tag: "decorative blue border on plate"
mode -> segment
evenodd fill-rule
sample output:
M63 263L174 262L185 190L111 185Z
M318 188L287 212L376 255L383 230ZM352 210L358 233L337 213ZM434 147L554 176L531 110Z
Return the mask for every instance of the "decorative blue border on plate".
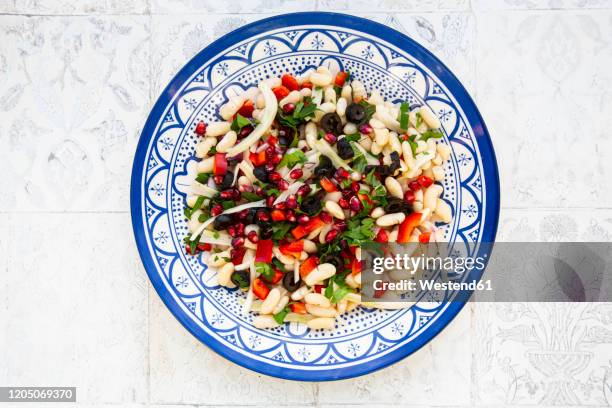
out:
M204 332L190 319L167 291L165 283L156 272L156 266L148 249L146 236L142 228L143 222L140 184L142 179L148 145L160 118L182 84L207 61L238 42L262 32L286 27L315 24L319 26L341 27L362 32L379 38L404 50L432 71L449 90L465 114L481 153L482 169L487 187L486 192L485 221L481 242L493 242L496 234L499 210L499 179L496 161L490 139L483 121L474 103L457 79L438 59L408 37L383 25L361 18L334 13L307 12L272 17L245 26L216 41L195 56L175 77L166 88L154 106L143 130L137 149L132 172L131 199L132 222L139 252L148 275L163 301L175 316L194 336L225 357L243 366L267 375L295 380L311 381L332 380L359 376L387 366L409 355L425 344L444 328L462 308L464 303L452 302L432 324L410 343L376 359L350 367L318 370L295 369L271 365L248 357L225 346Z

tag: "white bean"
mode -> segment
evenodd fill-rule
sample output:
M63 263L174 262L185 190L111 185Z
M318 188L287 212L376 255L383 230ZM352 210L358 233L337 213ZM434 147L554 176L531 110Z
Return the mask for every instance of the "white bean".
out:
M402 188L400 184L394 177L388 176L385 180L385 185L387 189L388 193L397 198L402 199L403 199L403 193Z
M328 224L330 225L326 225L319 229L318 230L317 234L319 238L319 242L320 244L324 244L326 243L325 238L328 232L332 230L333 226L334 225ZM309 239L311 238L309 234Z
M215 122L210 122L207 126L206 135L212 137L217 137L225 134L231 130L231 123L227 121L219 121Z
M351 83L352 88L353 92L352 94L353 100L358 101L367 97L367 93L365 88L362 82L357 80L353 80Z
M365 149L369 151L371 151L372 144L372 140L368 137L364 137L360 139L359 144Z
M385 127L384 123L383 123L379 120L375 118L371 118L369 122L370 126L375 129L384 129Z
M444 179L445 175L444 169L440 166L435 166L433 167L432 168L433 178L437 181L441 181Z
M344 127L343 129L343 133L346 135L354 134L357 133L358 129L356 125L355 124L351 122L347 122Z
M341 92L341 97L345 99L347 102L347 104L352 102L352 89L351 85L347 84L345 84L342 89Z
M348 274L345 279L345 283L350 287L353 288L357 288L358 286L353 277L351 274Z
M223 286L230 287L236 287L231 280L231 276L234 271L234 264L231 262L227 262L219 271L217 277L218 283Z
M338 202L338 201L342 196L342 192L338 191L334 191L334 192L327 193L324 197L324 201L329 201Z
M214 157L209 157L197 163L197 169L198 173L208 173L213 171L214 165Z
M415 165L415 161L410 144L408 141L403 141L401 145L402 147L402 152L404 161L409 169L413 169Z
M330 300L323 295L319 293L309 293L305 295L304 299L306 303L327 308L331 306L331 304Z
M323 73L315 72L310 75L310 82L315 86L324 87L331 84L333 78L332 78L331 74L327 73Z
M308 287L304 285L295 291L290 296L292 300L297 301L302 300L306 294L310 292L311 291Z
M378 90L375 89L371 91L370 96L368 99L368 103L375 105L382 103L384 103L384 100L378 91Z
M240 186L251 185L251 183L247 176L243 176L245 175L238 177L237 182L238 185Z
M424 207L423 206L423 202L421 201L416 201L416 199L413 203L413 210L416 212L422 211Z
M344 213L342 209L336 202L332 201L326 201L325 204L325 209L333 216L338 219L343 220L345 217Z
M245 228L245 235L247 235L251 232L254 231L257 233L259 233L260 227L256 224L248 224Z
M441 143L437 144L437 151L440 156L444 162L445 161L448 160L450 156L452 151L451 147L445 144Z
M370 149L372 154L377 155L381 153L382 151L382 146L381 146L376 142L372 142Z
M375 219L385 215L385 210L381 207L376 207L371 211L370 216Z
M403 213L393 213L389 214L386 214L380 217L375 221L377 225L382 227L386 227L402 223L403 222L405 218L405 214Z
M312 90L308 88L302 88L300 91L300 92L302 95L302 97L308 97L312 95Z
M324 95L324 101L326 102L330 102L335 104L337 99L335 90L332 86L328 86L325 88Z
M386 145L388 143L389 139L389 130L387 129L380 129L374 128L375 142L382 147Z
M278 303L281 297L280 292L278 288L275 288L270 291L265 299L262 304L260 312L263 314L270 314L274 309Z
M282 311L287 305L289 301L289 297L287 295L283 295L280 300L272 312L274 314L276 314Z
M335 319L331 318L322 317L318 317L310 320L306 323L309 328L314 330L321 329L325 329L329 330L334 329L335 325Z
M262 94L259 94L256 99L256 108L259 109L263 109L265 106L265 100Z
M241 95L230 98L228 102L222 106L219 111L222 118L227 121L231 119L242 106L245 99L244 95Z
M423 203L424 207L431 211L435 210L437 205L437 201L443 191L443 187L437 184L433 184L427 188L424 193Z
M362 177L362 175L361 173L357 171L353 171L350 176L351 180L356 181L360 181Z
M446 201L442 200L443 199L438 198L437 203L435 210L435 214L440 218L442 222L446 223L450 223L452 220L452 212L451 208Z
M419 112L424 122L429 128L433 129L437 129L441 127L441 125L440 121L436 115L434 113L428 106L425 105L420 108Z
M237 133L232 130L228 131L225 135L219 142L216 146L216 151L220 153L224 153L232 147L233 147L237 140Z
M255 109L252 114L252 117L257 120L261 120L263 113L263 111L259 109Z
M397 241L397 238L399 230L396 226L388 235L388 242L390 242L392 243Z
M304 251L308 253L313 253L317 252L317 248L316 244L313 241L306 239L303 240L304 244Z
M396 132L390 132L389 135L389 140L388 144L391 148L391 150L400 153L402 153L402 146L398 136Z
M324 317L331 318L336 317L337 313L336 309L329 307L331 308L326 308L314 305L309 304L305 304L307 312L314 316L319 317Z
M336 105L336 113L340 116L342 117L345 116L347 106L347 102L346 98L342 97L340 97L337 102Z
M302 93L301 95L300 91L294 90L289 93L286 97L282 99L279 103L280 106L284 106L286 104L291 103L295 104L299 102L302 98Z
M211 148L217 144L217 139L212 137L207 137L202 140L196 145L196 157L199 158L203 158L207 156Z
M337 303L336 307L339 315L343 314L346 311L347 307L348 301L344 300L341 300L341 301Z
M319 265L305 277L304 282L309 286L314 286L315 283L321 282L331 277L336 273L336 269L334 265L328 263L324 263Z
M273 317L274 316L268 315L258 315L253 318L253 326L260 329L273 328L278 327L279 325Z

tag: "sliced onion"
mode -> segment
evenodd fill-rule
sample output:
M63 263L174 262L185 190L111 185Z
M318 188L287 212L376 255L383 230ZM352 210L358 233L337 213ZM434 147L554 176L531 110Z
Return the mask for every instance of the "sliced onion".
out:
M365 158L369 165L378 165L379 163L378 159L375 158L369 153L358 143L354 143L353 145L357 147L364 155Z
M191 186L193 194L204 196L210 198L211 198L216 195L218 191L206 185L204 185L196 181L194 181Z
M203 231L201 236L199 240L200 243L206 243L215 245L230 246L231 246L231 239L227 236L220 236L216 238L213 235L212 237L212 231L204 231ZM207 233L210 232L211 234Z
M239 143L231 148L226 153L228 157L232 157L248 149L253 145L269 130L276 115L278 107L277 101L274 94L267 83L262 82L258 85L264 97L265 107L262 113L261 121L249 135Z
M247 209L261 207L265 207L265 200L261 200L256 202L252 202L241 205L226 210L217 216L212 217L202 223L198 229L191 235L190 240L193 240L205 230L207 226L211 224L219 215L230 214L242 211L242 210Z
M238 177L239 169L240 171L240 166L237 165L235 169L234 170L234 174L232 184L233 187L235 185Z
M240 167L240 168L251 183L255 183L256 179L253 172L253 167L251 163L249 162L243 161L236 167Z
M280 194L279 195L274 202L274 204L276 204L280 202L285 201L289 195L298 193L297 192L297 191L304 183L300 181L297 181L290 185L288 189L284 191Z
M255 253L255 251L251 249L248 249L245 254L242 263L238 265L236 265L234 269L237 271L247 270L250 266L254 259Z

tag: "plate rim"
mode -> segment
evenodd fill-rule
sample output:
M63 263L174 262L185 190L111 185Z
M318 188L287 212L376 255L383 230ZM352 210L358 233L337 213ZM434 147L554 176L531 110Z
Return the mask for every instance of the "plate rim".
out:
M160 116L177 91L176 83L182 84L201 65L232 45L263 31L302 25L315 25L346 28L365 33L403 49L410 49L410 55L421 62L436 75L452 94L463 111L481 150L489 151L487 155L481 154L483 178L488 181L486 195L487 205L483 213L488 225L483 226L483 242L494 242L498 227L500 207L500 184L498 167L492 141L481 114L472 98L456 76L441 60L410 37L394 29L377 22L360 17L341 13L312 11L282 14L254 21L220 37L201 50L178 71L159 95L149 114L140 134L133 161L130 183L130 211L135 241L144 268L159 297L177 320L199 341L221 356L241 366L264 375L290 380L303 381L328 381L352 378L371 373L396 363L413 354L439 334L458 314L466 302L452 302L438 319L411 342L410 351L403 347L376 359L353 366L324 370L308 370L280 367L252 359L224 346L205 332L200 331L195 323L186 316L166 288L157 271L146 242L141 211L141 192L140 185L144 169L146 149Z

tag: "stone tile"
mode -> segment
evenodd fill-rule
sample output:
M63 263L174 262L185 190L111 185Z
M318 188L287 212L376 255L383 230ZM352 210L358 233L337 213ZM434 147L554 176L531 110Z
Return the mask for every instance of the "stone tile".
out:
M612 191L608 187L608 181L612 175L610 132L607 119L612 113L612 72L609 68L612 63L612 27L610 23L612 11L571 13L477 13L478 43L476 73L478 80L477 101L491 134L497 153L502 189L502 206L517 208L550 207L612 207Z
M3 40L0 44L0 109L3 119L0 123L0 141L5 147L0 152L0 172L5 175L0 182L3 193L0 199L0 210L127 210L129 201L129 182L134 148L149 108L149 22L147 17L40 17L0 16L0 32Z
M144 13L148 11L148 0L105 0L101 1L91 0L69 1L71 0L0 0L0 12L4 13L21 14L58 15L102 14L131 14Z
M7 286L11 289L8 293L8 311L5 323L7 336L5 352L2 358L8 371L6 384L51 386L59 384L78 387L79 403L133 403L147 401L147 332L147 295L146 276L140 266L132 236L129 216L124 214L10 214L9 230Z
M241 405L269 406L315 404L315 384L282 380L257 374L232 363L219 356L196 339L174 318L151 286L150 291L150 402L156 404Z
M469 92L473 94L475 90L475 77L474 73L475 65L475 21L471 13L433 13L411 14L402 13L382 14L373 14L363 13L358 15L386 25L407 35L438 57L459 79Z
M223 1L207 0L172 0L168 1L160 0L151 0L151 9L153 14L204 14L209 15L215 13L226 13L238 17L248 13L283 13L309 11L314 10L316 1L312 0L301 1L297 0L255 0L251 1L239 0L227 0Z
M323 405L346 404L364 404L368 406L388 404L417 406L422 405L437 406L470 405L470 392L471 338L470 334L471 320L471 305L467 305L451 323L430 342L408 358L392 366L372 374L354 379L333 382L319 383L319 395L318 402Z
M571 9L597 9L612 8L612 1L608 0L472 0L472 8L475 10L523 10L527 9L532 10L548 10Z
M362 0L319 0L318 5L318 10L325 11L371 12L410 11L420 12L427 11L468 10L470 6L469 0L418 0L414 1L396 0L376 0L372 1Z

